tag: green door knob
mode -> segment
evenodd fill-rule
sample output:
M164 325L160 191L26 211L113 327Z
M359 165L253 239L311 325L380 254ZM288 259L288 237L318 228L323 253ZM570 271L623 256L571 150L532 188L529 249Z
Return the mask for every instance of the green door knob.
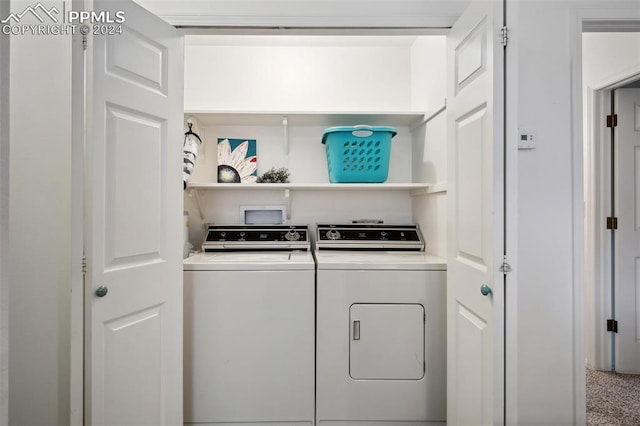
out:
M492 293L492 289L486 284L483 284L480 289L480 291L483 296L487 296Z
M98 287L95 293L97 297L102 297L106 296L108 292L108 288L105 286L101 286L99 287Z

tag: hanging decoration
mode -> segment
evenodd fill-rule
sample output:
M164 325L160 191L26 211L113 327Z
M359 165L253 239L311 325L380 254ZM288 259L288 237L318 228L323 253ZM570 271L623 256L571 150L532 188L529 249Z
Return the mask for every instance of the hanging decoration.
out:
M195 133L192 130L193 123L188 120L188 130L185 134L183 149L184 153L183 166L183 173L184 191L186 189L194 168L197 155L198 149L202 142L201 138Z

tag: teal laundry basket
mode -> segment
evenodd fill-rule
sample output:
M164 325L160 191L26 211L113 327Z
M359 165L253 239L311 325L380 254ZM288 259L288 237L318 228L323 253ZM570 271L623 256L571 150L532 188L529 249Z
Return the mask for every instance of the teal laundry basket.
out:
M322 143L325 144L329 178L331 183L381 183L386 181L388 174L391 143L393 137L397 134L397 130L392 127L360 125L356 126L342 126L327 128L323 134Z

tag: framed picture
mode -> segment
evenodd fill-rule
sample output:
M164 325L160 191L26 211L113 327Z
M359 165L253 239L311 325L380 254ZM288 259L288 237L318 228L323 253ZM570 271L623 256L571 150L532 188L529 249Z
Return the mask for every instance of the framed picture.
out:
M217 153L217 162L218 168L217 179L218 183L255 183L257 178L257 169L256 140L248 139L218 138Z

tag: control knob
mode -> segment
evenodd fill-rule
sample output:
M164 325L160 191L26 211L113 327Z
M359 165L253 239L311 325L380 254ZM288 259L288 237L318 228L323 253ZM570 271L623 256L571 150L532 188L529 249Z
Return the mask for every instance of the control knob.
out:
M340 238L341 236L340 232L334 229L327 231L325 235L326 235L327 239L332 240L336 240Z
M300 238L301 237L299 233L294 229L292 229L285 233L285 239L288 241L298 241Z

